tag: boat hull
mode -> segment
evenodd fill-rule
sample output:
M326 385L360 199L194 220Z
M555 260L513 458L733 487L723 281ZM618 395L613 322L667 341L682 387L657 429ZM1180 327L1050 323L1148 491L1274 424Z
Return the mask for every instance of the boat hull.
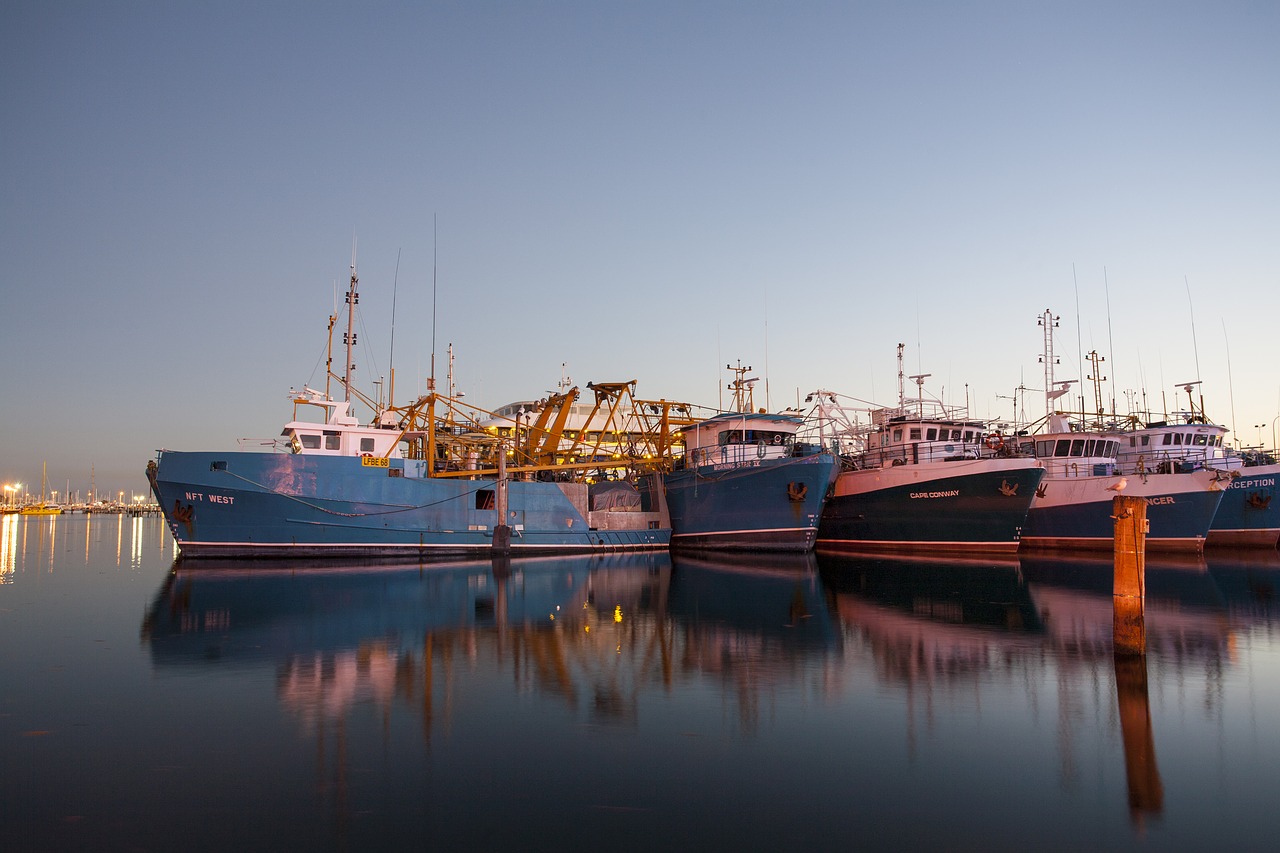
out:
M1107 487L1117 484L1117 476L1047 477L1032 503L1022 535L1022 549L1112 550L1114 546L1113 500L1117 492ZM1219 475L1212 471L1202 470L1183 474L1158 474L1128 477L1123 494L1146 498L1149 529L1146 539L1146 549L1154 551L1198 551L1203 549L1207 533L1223 496Z
M825 509L820 526L817 545L819 551L918 553L1016 553L1023 525L1035 490L1045 471L1035 459L1015 458L923 463L842 472L836 479L834 492Z
M1274 548L1280 543L1280 504L1274 503L1277 482L1280 478L1280 465L1267 465L1239 469L1239 475L1223 491L1223 496L1208 533L1207 541L1211 545Z
M759 460L758 464L703 465L662 475L672 529L671 543L674 548L742 551L807 552L813 548L824 503L838 466L836 456L826 453L809 456Z
M427 478L423 461L399 459L365 461L360 457L259 453L163 452L147 472L153 491L184 558L239 558L409 556L427 559L486 554L509 548L494 534L499 525L495 480ZM513 554L565 554L604 551L665 549L670 543L670 529L656 512L589 513L586 485L522 480L508 482L506 526L510 529L509 551Z

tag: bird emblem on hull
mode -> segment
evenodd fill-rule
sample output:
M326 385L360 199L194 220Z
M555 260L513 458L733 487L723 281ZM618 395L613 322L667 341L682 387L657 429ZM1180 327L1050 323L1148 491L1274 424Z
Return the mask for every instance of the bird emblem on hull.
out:
M1002 482L999 488L1000 493L1005 496L1016 496L1020 485L1019 483L1009 484L1006 480L1002 479Z

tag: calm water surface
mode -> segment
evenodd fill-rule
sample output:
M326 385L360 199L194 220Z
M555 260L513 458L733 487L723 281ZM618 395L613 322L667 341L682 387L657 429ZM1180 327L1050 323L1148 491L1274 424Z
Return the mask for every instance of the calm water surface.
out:
M1272 850L1280 835L1280 556L1231 554L1148 566L1146 662L1111 654L1111 562L1037 559L967 562L828 559L710 560L657 555L386 566L217 565L175 568L173 543L160 519L78 515L39 519L4 516L0 557L0 850L514 849L711 850L945 849L950 850Z

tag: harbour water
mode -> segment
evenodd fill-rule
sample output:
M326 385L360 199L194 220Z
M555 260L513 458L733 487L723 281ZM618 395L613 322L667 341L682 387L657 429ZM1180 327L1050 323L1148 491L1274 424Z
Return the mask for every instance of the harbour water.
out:
M173 540L158 516L4 517L0 551L0 844L2 850L627 850L1271 850L1280 834L1280 560L1276 553L1210 552L1204 558L1148 563L1146 661L1112 655L1111 563L1106 559L901 560L814 557L698 559L660 554L427 565L326 566L251 564L176 567Z

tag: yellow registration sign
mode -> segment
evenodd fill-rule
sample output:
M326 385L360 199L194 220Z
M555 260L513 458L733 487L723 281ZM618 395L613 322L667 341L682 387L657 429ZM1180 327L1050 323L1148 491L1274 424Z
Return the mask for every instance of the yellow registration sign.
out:
M368 467L389 468L389 461L387 458L371 456L361 456L362 466Z

